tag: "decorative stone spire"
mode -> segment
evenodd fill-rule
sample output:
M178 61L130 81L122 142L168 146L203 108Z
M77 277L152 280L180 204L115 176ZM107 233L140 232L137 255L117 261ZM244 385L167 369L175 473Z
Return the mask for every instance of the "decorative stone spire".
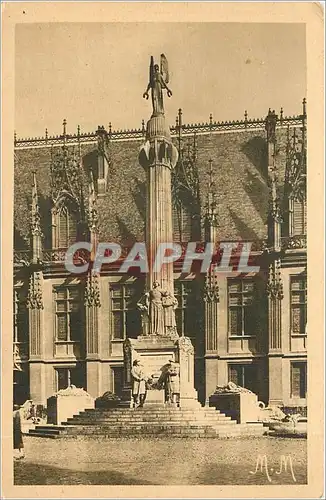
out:
M41 261L42 257L42 241L43 235L41 227L41 219L38 198L36 174L37 172L33 171L32 197L31 212L31 235L32 257L32 262L35 264Z
M204 209L204 220L205 236L205 240L211 242L215 242L217 238L218 216L217 212L217 208L216 195L214 191L215 187L215 184L213 180L213 163L211 159L209 161L209 180L208 187L207 200Z
M275 161L276 151L276 126L278 118L274 110L269 109L269 111L265 121L265 127L267 134L268 169L269 193L268 233L268 247L275 251L279 251L281 247L281 226L282 218L279 201L277 190L277 174Z
M97 199L97 194L95 188L94 180L92 170L90 173L89 189L88 206L87 214L88 216L88 226L90 234L90 240L92 248L91 255L91 260L94 261L97 247L98 237L98 223L99 219Z

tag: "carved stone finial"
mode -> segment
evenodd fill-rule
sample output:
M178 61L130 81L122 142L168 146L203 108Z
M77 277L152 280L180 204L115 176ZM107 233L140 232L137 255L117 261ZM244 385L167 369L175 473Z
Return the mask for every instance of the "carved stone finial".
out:
M38 199L37 184L36 175L36 171L33 171L32 195L31 216L31 230L32 236L42 236L41 223L41 219Z

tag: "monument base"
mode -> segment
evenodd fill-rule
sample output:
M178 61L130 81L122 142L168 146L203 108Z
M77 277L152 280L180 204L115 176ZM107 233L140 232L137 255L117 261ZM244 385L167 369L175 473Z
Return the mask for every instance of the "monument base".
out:
M201 406L197 397L197 392L194 388L194 350L190 339L186 337L178 337L176 340L168 337L153 335L139 336L135 339L126 339L124 346L124 359L125 381L120 406L133 408L131 368L136 359L140 361L149 380L147 386L147 391L145 405L156 405L177 406L176 402L178 402L178 406L185 408L197 408ZM171 361L179 365L180 373L179 377L180 383L180 388L175 393L174 397L175 401L171 403L167 401L167 392L164 387L158 388L157 383L164 373Z

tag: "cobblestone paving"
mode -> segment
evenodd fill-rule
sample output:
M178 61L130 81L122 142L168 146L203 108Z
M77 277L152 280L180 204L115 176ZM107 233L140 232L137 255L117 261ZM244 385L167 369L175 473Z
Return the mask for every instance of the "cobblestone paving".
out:
M307 440L265 437L250 439L171 439L167 438L149 439L105 439L83 438L54 440L25 436L25 459L14 461L15 484L62 485L212 485L271 484L307 484ZM292 458L292 472L288 462L287 469L279 473L282 455ZM258 456L266 456L265 466L254 474Z

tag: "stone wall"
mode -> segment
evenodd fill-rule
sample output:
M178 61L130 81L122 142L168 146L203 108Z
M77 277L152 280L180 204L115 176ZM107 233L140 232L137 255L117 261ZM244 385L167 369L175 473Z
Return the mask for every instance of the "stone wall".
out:
M209 173L209 159L213 162L213 179L218 202L218 214L219 222L218 235L220 240L237 239L255 240L265 238L267 233L266 223L268 198L266 144L265 131L261 130L246 130L208 133L197 136L198 152L198 159L197 163L201 204L202 211L208 189ZM143 240L145 223L145 174L138 162L138 154L142 139L130 139L111 142L109 149L110 155L107 190L104 196L99 199L99 219L100 241L121 241L126 245ZM14 210L15 232L15 249L25 249L28 245L29 219L32 183L32 170L36 171L43 229L45 234L44 247L51 248L50 221L50 172L51 148L43 146L31 148L15 148L15 195ZM286 145L286 128L280 128L276 130L277 138L277 151L276 162L279 174L280 189L284 181ZM97 160L97 142L92 144L81 144L81 151L84 161L85 196L87 196L87 182L86 169ZM183 139L184 146L193 138L189 136Z

